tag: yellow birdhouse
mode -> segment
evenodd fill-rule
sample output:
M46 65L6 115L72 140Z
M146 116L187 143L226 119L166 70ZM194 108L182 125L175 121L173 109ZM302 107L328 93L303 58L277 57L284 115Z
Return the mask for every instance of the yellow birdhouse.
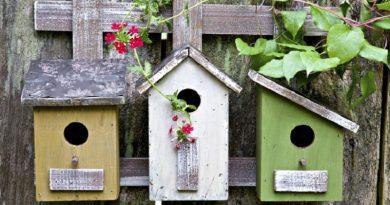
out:
M22 99L23 104L33 106L34 116L35 156L35 173L36 195L37 201L74 201L97 200L116 200L119 193L119 147L118 110L117 106L125 103L125 74L126 64L112 61L92 61L52 60L50 61L33 61L26 76Z

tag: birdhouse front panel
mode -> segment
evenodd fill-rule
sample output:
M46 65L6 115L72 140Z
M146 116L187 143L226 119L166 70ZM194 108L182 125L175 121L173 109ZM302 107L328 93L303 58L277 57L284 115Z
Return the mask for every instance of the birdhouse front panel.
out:
M82 200L112 200L117 198L119 193L119 157L118 110L116 106L90 106L86 107L34 107L35 156L36 180L36 197L38 201L59 201Z
M200 65L190 58L186 58L180 64L157 83L157 86L165 93L170 93L179 92L179 98L184 99L187 103L196 105L197 109L191 113L192 125L194 129L190 135L196 139L195 144L185 143L177 150L169 135L169 130L172 125L172 116L176 115L168 101L163 98L152 88L149 92L149 152L150 200L227 200L228 194L228 113L229 109L228 104L228 88L216 78ZM190 169L193 175L189 175L189 180L180 175L181 168L186 169L187 165L178 164L180 155L185 149L189 150L189 154L185 160L196 167Z
M257 94L258 107L257 108L257 158L258 162L257 175L257 183L258 195L262 201L342 201L343 173L343 132L342 128L310 111L305 109L285 98L265 88L259 87Z

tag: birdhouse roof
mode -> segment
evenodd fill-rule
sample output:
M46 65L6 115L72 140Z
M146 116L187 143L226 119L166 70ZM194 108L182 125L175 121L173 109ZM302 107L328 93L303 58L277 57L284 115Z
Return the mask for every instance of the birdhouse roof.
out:
M252 70L250 70L248 75L252 80L258 84L291 101L303 107L340 126L355 133L359 130L359 125L352 121L342 116L335 112L330 110L323 106L316 103L305 97L300 95L293 91L283 86L282 86L275 82Z
M125 103L125 96L126 84L125 80L127 63L123 61L109 60L111 61L97 60L41 60L36 60L31 62L30 68L25 78L25 83L21 99L22 103L26 105L39 106L64 106L97 105L116 105Z
M207 58L203 55L201 51L189 45L187 45L177 50L163 60L164 61L155 68L155 72L150 79L154 83L156 83L166 75L173 70L182 62L188 58L192 59L197 63L206 70L217 79L223 83L229 88L238 93L240 93L243 88L216 66L209 62ZM151 86L148 82L143 82L137 89L139 93L143 93L147 91Z

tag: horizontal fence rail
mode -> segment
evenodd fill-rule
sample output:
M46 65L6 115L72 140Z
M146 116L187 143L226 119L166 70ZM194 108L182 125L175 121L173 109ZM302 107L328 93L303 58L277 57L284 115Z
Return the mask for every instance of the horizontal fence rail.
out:
M203 34L248 35L274 35L274 25L271 8L270 6L235 5L203 4ZM35 29L42 31L72 31L72 1L37 1L35 4ZM103 3L102 22L103 32L112 32L111 26L112 22L120 22L127 13L131 3L107 3ZM304 27L306 36L325 36L326 33L316 28L313 23L309 12ZM138 21L141 11L133 11L129 18L135 20L129 23L140 26L144 25ZM162 15L167 17L172 16L172 9L162 10ZM169 32L169 31L155 28L151 30L152 33ZM309 10L306 6L304 9Z
M149 162L148 158L121 158L120 165L120 186L149 186ZM252 187L256 186L256 158L242 157L238 158L229 158L229 186L239 186Z

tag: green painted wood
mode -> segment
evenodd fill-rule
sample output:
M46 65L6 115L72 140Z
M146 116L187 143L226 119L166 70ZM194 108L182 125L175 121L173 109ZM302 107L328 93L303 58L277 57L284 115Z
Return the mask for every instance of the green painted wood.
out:
M309 111L266 89L258 87L257 95L257 142L258 146L257 155L258 164L257 173L258 179L257 183L259 196L262 201L342 201L343 171L343 129L325 119L319 117ZM328 191L325 193L279 193L275 192L273 187L275 170L324 170L328 171ZM304 148L297 147L290 141L290 133L298 125L308 125L314 132L315 138L311 145ZM299 165L299 159L305 159L308 164L304 167Z

